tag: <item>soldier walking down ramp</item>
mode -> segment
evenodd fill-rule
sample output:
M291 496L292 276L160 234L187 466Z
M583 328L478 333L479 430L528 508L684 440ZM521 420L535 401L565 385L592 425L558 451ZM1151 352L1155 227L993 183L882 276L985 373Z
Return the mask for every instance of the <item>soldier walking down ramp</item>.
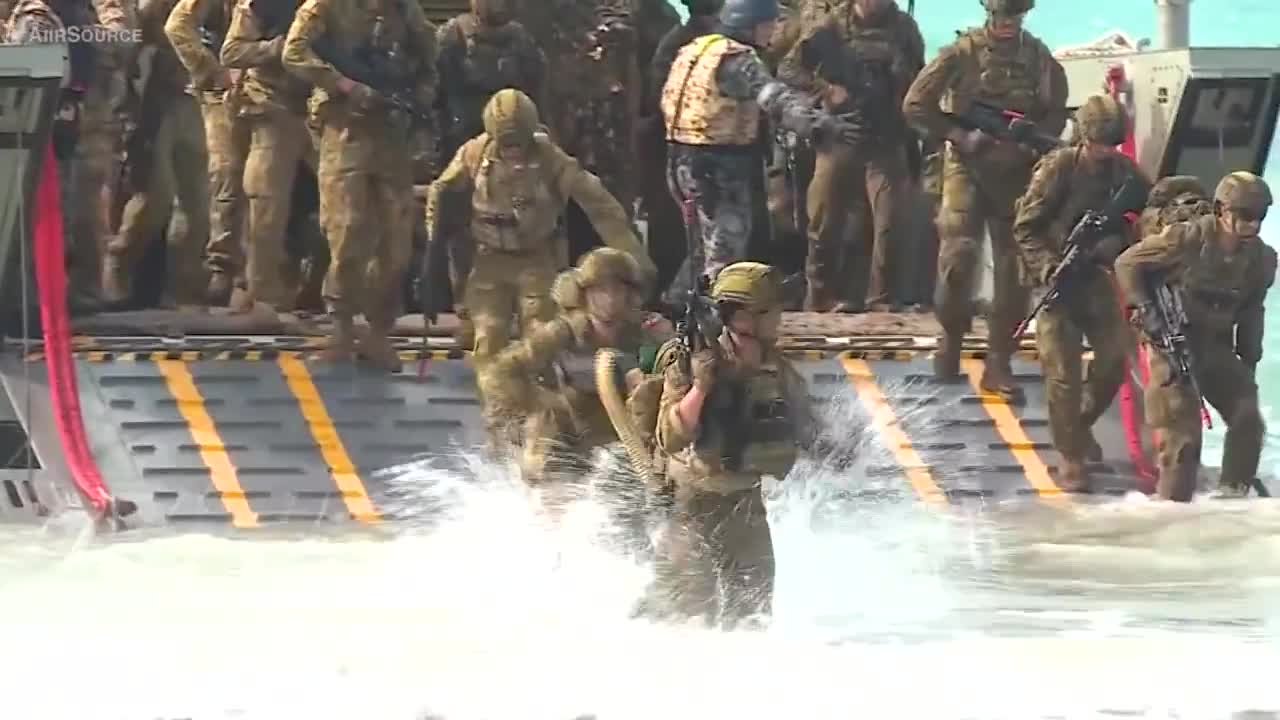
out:
M1227 425L1219 489L1224 496L1241 496L1254 483L1266 430L1259 408L1255 369L1262 357L1266 295L1276 279L1277 253L1257 235L1273 199L1267 183L1249 172L1234 172L1222 179L1213 196L1214 214L1166 226L1160 234L1147 237L1123 253L1116 262L1116 276L1149 350L1150 376L1144 400L1148 423L1161 431L1157 453L1160 474L1157 491L1162 499L1189 502L1196 488L1202 442L1201 402L1207 402L1220 412ZM1188 322L1185 328L1171 327L1158 302L1157 293L1165 283L1179 296ZM1174 334L1185 334L1189 358L1172 357L1161 349L1162 339ZM1184 373L1180 360L1191 365Z
M1121 217L1110 217L1108 227L1096 229L1097 237L1081 237L1083 252L1089 256L1062 276L1059 299L1045 308L1036 319L1036 340L1044 372L1051 433L1061 459L1058 484L1068 492L1087 492L1091 486L1084 461L1102 461L1101 449L1093 435L1092 427L1109 407L1125 377L1126 360L1134 351L1134 339L1113 288L1109 271L1119 253L1131 243L1130 231ZM1143 203L1150 189L1132 160L1114 150L1124 139L1128 121L1123 108L1110 97L1094 96L1077 113L1077 125L1082 136L1080 144L1055 151L1039 162L1026 194L1019 200L1014 228L1027 287L1048 287L1065 252L1064 242L1087 211L1101 212L1118 190L1132 182L1125 192ZM1087 337L1094 354L1086 382L1082 382L1083 337Z
M236 277L243 283L244 258L243 254L245 197L243 183L246 159L249 149L249 127L242 121L232 100L240 71L227 69L220 62L220 51L230 23L234 2L230 0L179 0L165 23L165 33L192 80L192 92L199 101L209 162L208 170L210 197L209 239L205 250L205 265L209 273L207 300L214 305L228 305Z
M860 142L851 146L836 146L819 151L808 193L809 237L807 310L819 311L867 308L884 312L904 294L895 286L903 242L905 202L909 194L906 144L909 132L901 113L902 98L924 63L924 43L914 19L890 0L855 0L838 9L798 42L779 73L790 85L815 89L829 112L850 112L861 134ZM847 248L845 227L851 214L849 187L864 188L874 227L867 298L850 297L851 259L863 255L861 248Z
M801 450L812 446L817 429L805 381L775 347L781 316L781 284L776 269L758 263L744 262L729 265L719 273L710 293L719 327L702 329L706 347L677 359L665 369L655 436L674 506L670 524L658 549L655 581L644 603L644 613L660 617L691 617L730 625L770 609L774 578L773 545L761 489L764 476L785 479Z
M611 248L599 248L586 253L577 268L569 271L557 282L558 315L503 351L478 377L488 413L511 413L525 418L524 449L521 465L525 482L546 491L544 501L553 513L573 486L581 484L591 464L590 450L619 440L597 392L593 366L598 349L614 349L631 387L640 381L639 356L643 346L657 346L664 338L651 337L642 326L640 308L651 278L631 254ZM504 418L493 422L500 424L514 418Z
M282 60L285 38L296 11L295 0L240 0L236 7L220 54L224 66L244 71L238 89L237 112L251 134L243 181L248 203L248 242L246 246L246 279L249 298L285 312L295 309L302 287L298 258L291 258L286 250L286 232L291 214L293 193L300 163L315 171L318 156L306 123L307 103L312 88L307 82L285 70ZM313 254L328 258L327 248L313 248Z
M1034 7L1034 0L982 0L987 12L986 26L967 31L925 67L910 88L902 106L907 120L920 132L937 141L949 143L944 161L942 202L939 219L940 243L936 315L943 332L933 367L939 379L958 378L961 342L972 323L977 272L985 229L990 235L995 263L993 312L989 322L991 344L981 382L982 389L1011 396L1019 393L1010 365L1013 348L1012 332L1027 308L1027 292L1020 282L1012 229L1015 201L1025 192L1037 155L1017 142L993 138L989 133L964 127L955 119L973 111L977 102L1020 114L1037 125L1041 135L1059 136L1065 126L1067 87L1064 70L1041 40L1022 29L1024 15ZM946 100L952 115L943 112L942 101Z
M679 50L663 90L662 104L669 146L668 170L672 193L682 208L687 229L696 240L694 268L712 280L726 265L745 258L751 233L753 209L752 178L763 172L760 114L762 110L788 129L820 143L855 142L852 125L812 107L809 101L773 78L758 52L773 36L780 12L776 0L727 0L720 13L718 32L699 37ZM678 295L688 291L686 278L678 277L669 301L678 302Z
M402 283L412 251L413 169L411 147L416 118L390 98L393 92L417 111L432 107L436 84L436 32L417 3L398 0L307 0L299 9L283 46L283 66L316 87L311 106L319 137L318 179L321 197L320 219L330 245L331 263L323 291L334 322L327 359L340 361L351 359L353 352L383 369L398 370L402 364L387 337L400 310ZM337 56L379 68L378 79L387 86L374 88L343 74L316 50L323 45L326 56ZM369 335L355 344L353 319L362 311L369 324Z
M525 333L554 316L549 294L555 275L561 268L557 239L558 221L570 199L579 203L607 245L631 253L649 277L655 271L618 201L611 196L600 181L557 146L539 127L537 107L526 94L509 88L494 95L484 110L485 132L464 144L429 191L426 212L430 254L442 258L446 244L441 228L457 224L446 212L462 205L471 211L470 235L474 245L474 262L466 282L464 302L475 326L475 360L481 365L497 355L508 343L513 316L518 316ZM452 202L456 196L467 197L469 204Z

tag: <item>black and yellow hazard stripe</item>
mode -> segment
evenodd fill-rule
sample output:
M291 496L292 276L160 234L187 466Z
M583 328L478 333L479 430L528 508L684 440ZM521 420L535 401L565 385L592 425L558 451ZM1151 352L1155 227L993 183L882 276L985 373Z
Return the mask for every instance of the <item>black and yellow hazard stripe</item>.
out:
M1007 401L1001 395L984 391L980 383L984 365L980 360L968 359L962 361L962 368L973 390L977 394L984 409L994 423L996 431L1004 441L1018 463L1022 466L1025 477L1035 491L1043 497L1057 497L1063 494L1061 489L1052 478L1046 464Z

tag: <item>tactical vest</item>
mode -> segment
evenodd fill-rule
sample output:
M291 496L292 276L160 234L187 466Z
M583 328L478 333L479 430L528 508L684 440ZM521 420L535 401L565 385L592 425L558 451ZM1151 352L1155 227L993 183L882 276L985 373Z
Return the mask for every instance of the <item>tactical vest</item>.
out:
M484 28L474 15L467 14L458 17L457 24L465 46L462 83L487 97L502 88L517 87L522 79L520 70L517 66L518 59L511 54L517 38L513 23L499 28Z
M975 101L981 100L1006 109L1026 114L1029 120L1038 121L1050 112L1049 104L1051 88L1050 75L1052 56L1042 42L1024 31L1020 41L992 42L982 27L965 32L957 41L956 46L966 66L959 81L949 94L949 104L953 111L963 112Z
M485 148L474 180L472 198L472 233L478 252L525 253L546 247L549 234L553 232L563 208L563 202L553 194L551 180L544 171L540 151L533 151L524 165L515 166L494 156L491 141Z
M1061 251L1061 244L1078 221L1090 210L1099 211L1110 203L1111 198L1132 173L1138 172L1123 156L1107 157L1105 167L1091 172L1082 157L1083 149L1078 147L1057 151L1070 154L1064 161L1070 164L1070 175L1069 190L1054 221L1051 234L1057 250Z
M1199 229L1200 245L1196 257L1185 270L1182 277L1183 301L1190 325L1202 334L1230 333L1234 326L1236 315L1249 292L1261 282L1259 276L1263 263L1263 249L1261 240L1251 240L1241 244L1236 253L1227 255L1216 240L1218 231L1216 216L1207 216L1196 221Z
M756 143L759 132L760 110L755 100L742 100L725 96L719 88L716 75L721 63L730 56L756 52L749 46L717 33L698 38L680 50L669 74L662 93L661 105L667 129L667 142L699 146L746 146Z
M781 368L767 363L759 372L745 380L728 377L717 380L704 408L703 429L693 447L701 457L708 451L718 451L720 470L728 474L742 474L748 479L766 474L782 478L790 469L797 455L797 439L795 418L782 385Z

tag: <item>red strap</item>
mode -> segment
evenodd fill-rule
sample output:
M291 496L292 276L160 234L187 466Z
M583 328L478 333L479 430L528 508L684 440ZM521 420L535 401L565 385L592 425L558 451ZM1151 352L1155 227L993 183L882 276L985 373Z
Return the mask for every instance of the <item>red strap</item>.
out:
M36 194L34 222L34 251L36 282L43 330L44 350L51 402L60 442L75 486L89 506L100 516L108 509L111 498L90 450L81 415L74 362L71 350L69 320L66 299L65 259L63 241L63 222L56 160L51 142L46 145L41 175Z

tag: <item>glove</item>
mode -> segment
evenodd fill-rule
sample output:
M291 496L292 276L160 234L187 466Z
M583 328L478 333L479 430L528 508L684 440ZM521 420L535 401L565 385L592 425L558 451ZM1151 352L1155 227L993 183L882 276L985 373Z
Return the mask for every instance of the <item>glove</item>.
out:
M991 139L987 134L978 129L964 131L959 131L947 137L957 148L962 154L975 154L981 150L990 143Z
M708 394L714 384L718 362L715 353L709 349L696 352L691 359L691 373L694 387Z
M1139 327L1149 339L1160 338L1165 332L1165 328L1163 318L1153 303L1144 303L1133 308L1131 317L1135 325Z
M813 131L813 137L816 143L829 146L838 144L855 145L861 140L863 134L860 128L852 122L849 115L822 115L815 123Z

